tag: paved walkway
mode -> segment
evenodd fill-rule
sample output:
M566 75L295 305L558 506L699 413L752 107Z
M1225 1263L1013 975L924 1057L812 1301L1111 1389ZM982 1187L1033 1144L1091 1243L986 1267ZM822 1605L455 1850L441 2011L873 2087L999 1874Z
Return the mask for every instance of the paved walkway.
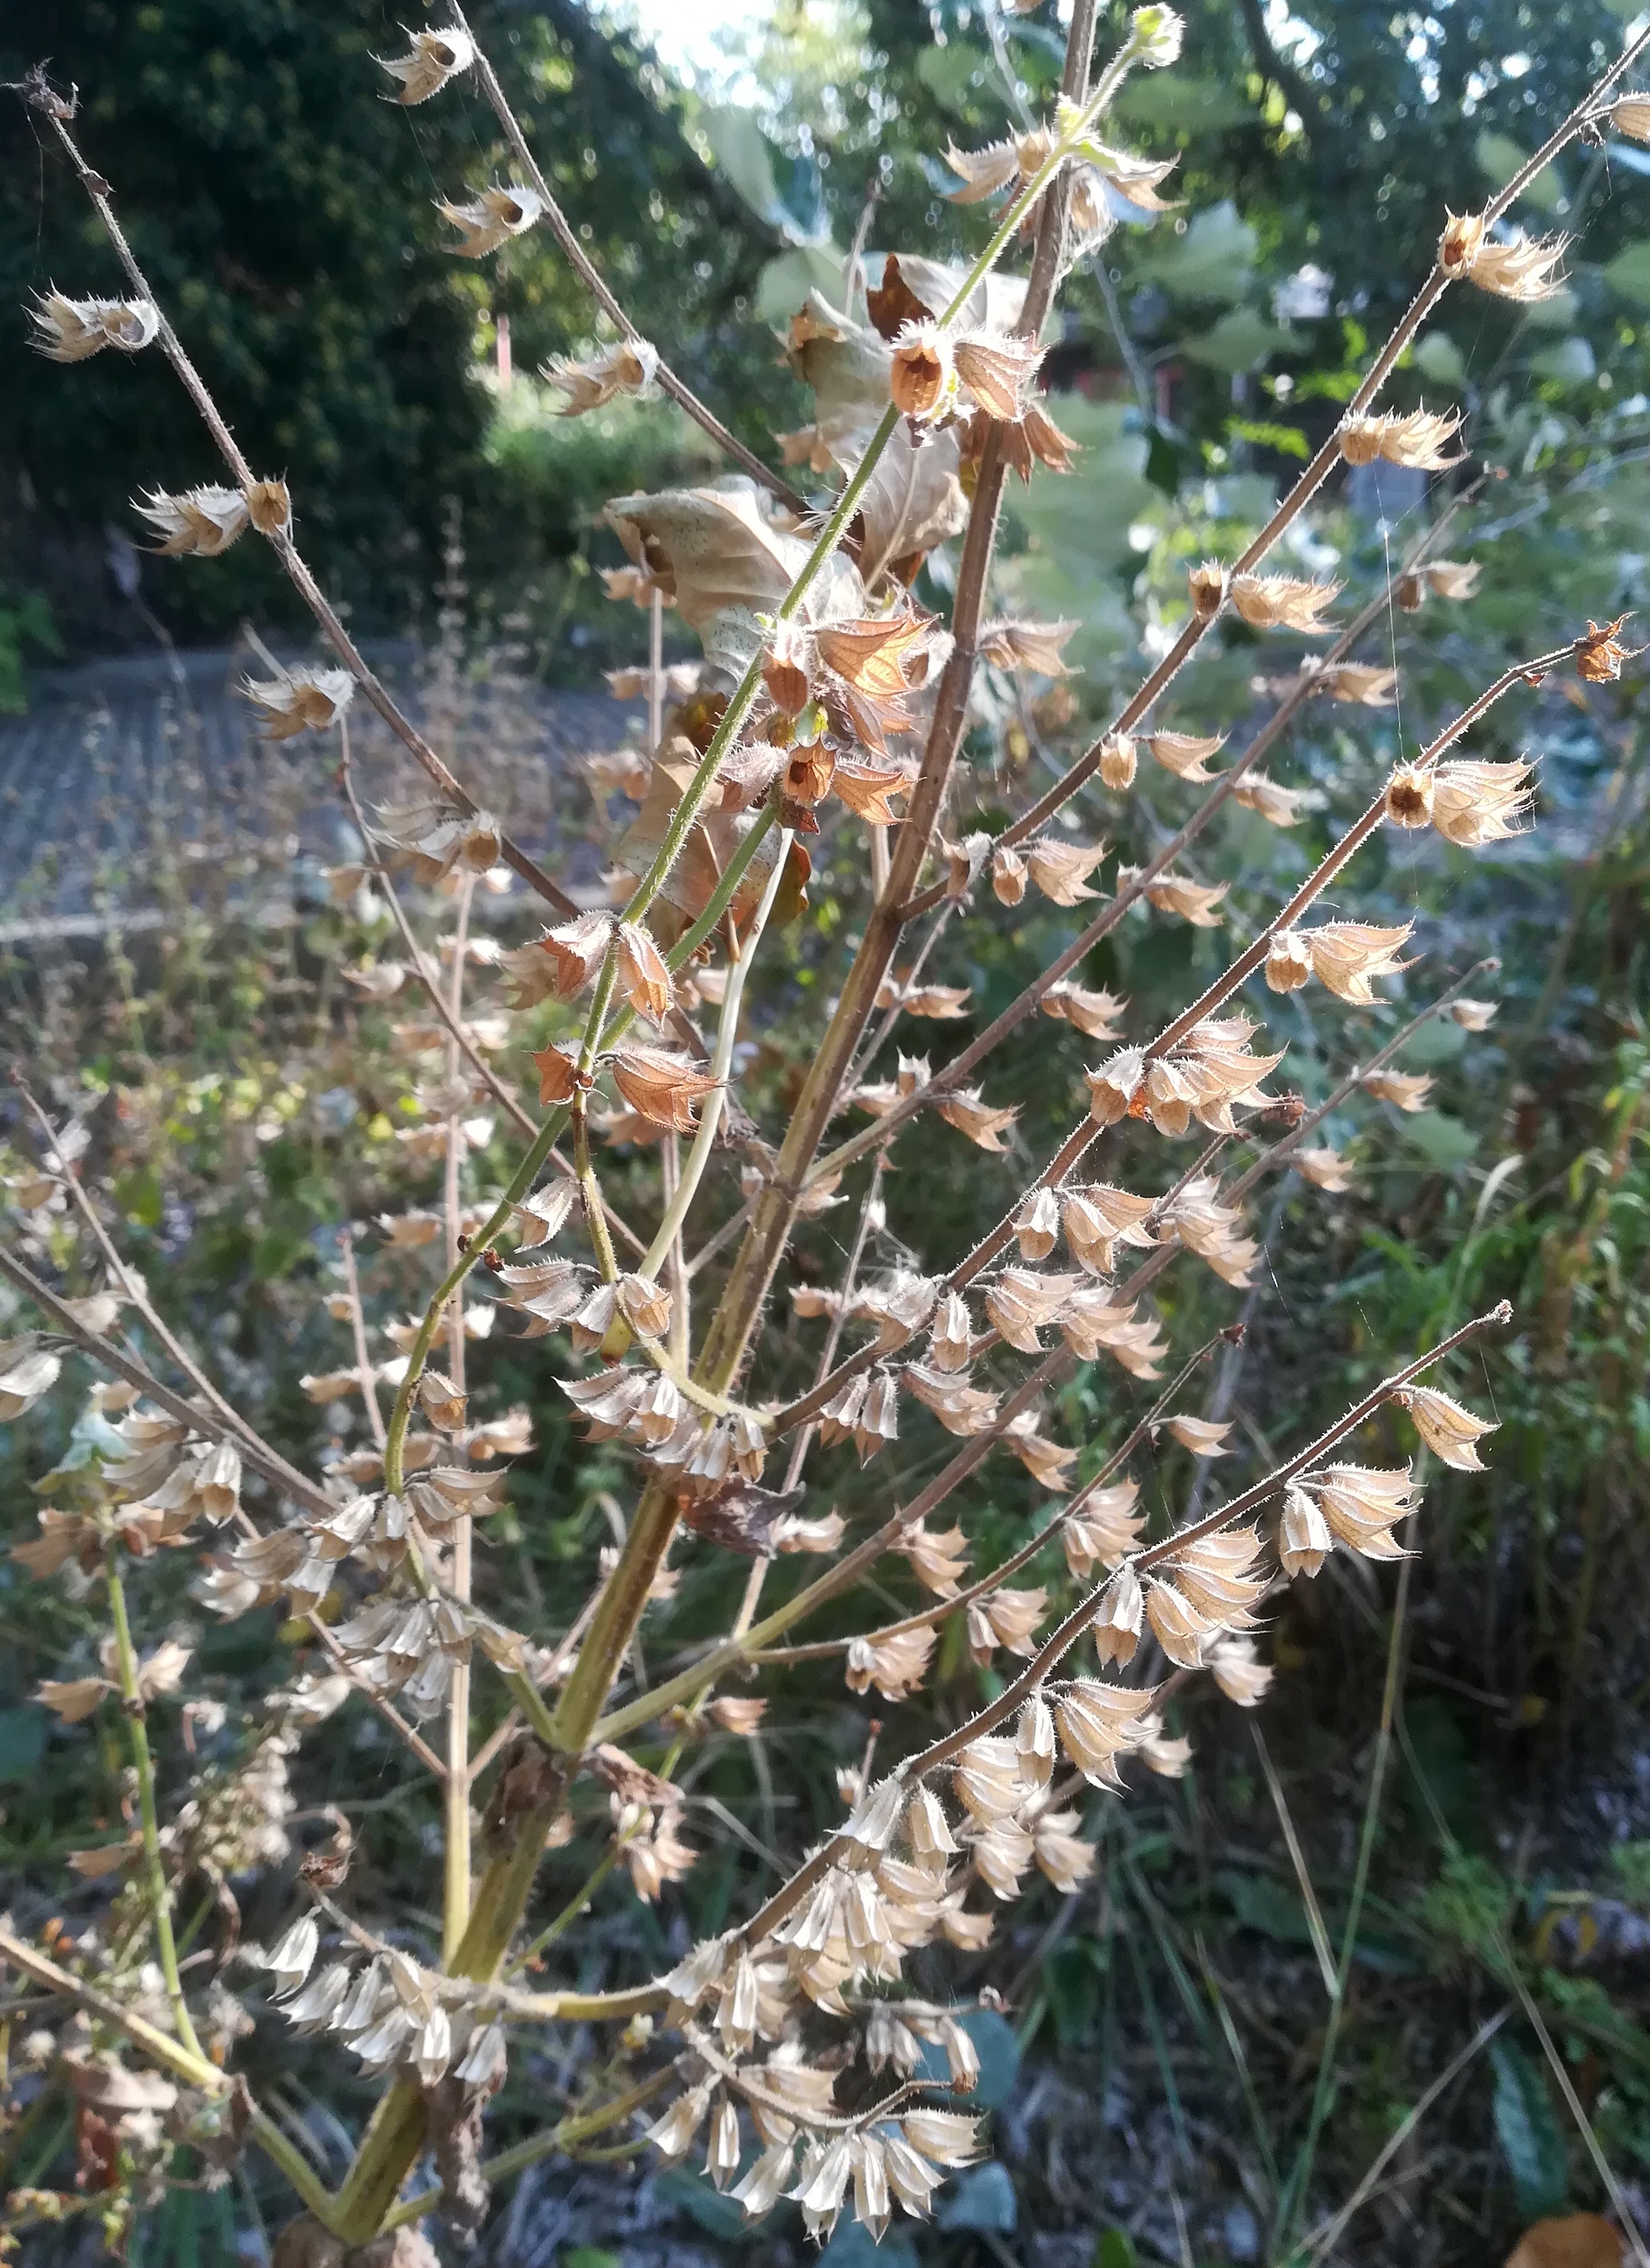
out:
M295 877L356 855L349 821L333 784L334 744L310 736L275 745L260 740L238 681L263 666L246 652L218 651L129 658L31 675L29 712L0 721L0 943L159 927L184 903L230 906L290 919ZM465 682L445 694L402 647L372 658L470 788L536 856L573 863L575 880L593 880L600 859L583 837L590 796L575 759L622 740L627 711L604 693L554 691L505 675ZM350 714L363 805L416 801L423 777L359 697Z

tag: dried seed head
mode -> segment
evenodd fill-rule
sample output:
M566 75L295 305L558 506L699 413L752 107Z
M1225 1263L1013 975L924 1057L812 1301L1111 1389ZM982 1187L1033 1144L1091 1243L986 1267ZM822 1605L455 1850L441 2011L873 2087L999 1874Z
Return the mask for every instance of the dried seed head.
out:
M1166 1430L1195 1455L1203 1459L1214 1459L1231 1453L1223 1446L1226 1435L1231 1431L1230 1423L1206 1420L1178 1413L1167 1421Z
M950 408L956 395L957 379L949 337L933 322L906 323L894 342L890 373L891 399L900 412L918 423L931 421Z
M671 1293L654 1280L639 1274L620 1275L615 1287L616 1304L624 1319L639 1336L656 1339L664 1337L669 1330L671 1306Z
M1456 281L1467 276L1484 242L1485 225L1482 215L1458 216L1448 212L1439 246L1439 264L1444 275Z
M1058 1240L1060 1224L1060 1207L1052 1189L1044 1186L1030 1193L1023 1202L1014 1219L1014 1233L1023 1258L1034 1263L1048 1257Z
M1431 1095L1434 1079L1428 1074L1410 1074L1390 1070L1382 1070L1368 1075L1362 1082L1365 1090L1378 1100L1385 1101L1407 1113L1414 1113L1425 1108Z
M1301 1148L1294 1152L1289 1161L1296 1171L1315 1186L1331 1193L1344 1191L1353 1186L1351 1164L1332 1146L1325 1145L1316 1148Z
M1292 1484L1286 1491L1278 1541L1280 1561L1287 1575L1316 1577L1335 1541L1318 1504L1305 1489Z
M1450 1020L1467 1031L1480 1032L1487 1028L1498 1013L1499 1003L1463 998L1452 1003L1446 1012Z
M475 60L475 44L468 33L453 26L434 30L409 32L410 47L407 55L395 58L375 58L400 84L400 92L389 98L404 106L412 107L430 99L455 76L472 67Z
M1397 674L1393 668L1342 662L1327 666L1314 671L1315 687L1339 703L1375 707L1393 705L1396 698Z
M1001 423L1017 422L1022 414L1025 393L1042 361L1041 349L1012 334L972 334L957 337L951 351L957 377L988 416Z
M1060 842L1043 836L1029 846L1027 866L1030 880L1045 897L1057 905L1071 906L1098 895L1087 886L1089 877L1105 858L1109 846L1104 843L1094 845Z
M1378 1469L1338 1464L1304 1477L1299 1486L1316 1497L1334 1540L1370 1559L1390 1560L1406 1556L1390 1532L1395 1524L1415 1511L1419 1492L1408 1468Z
M627 337L581 362L557 356L553 357L542 373L547 384L564 397L559 416L578 416L605 405L620 394L645 399L653 392L659 364L658 350L647 340ZM660 578L660 587L667 601L675 596L673 583Z
M1169 731L1159 731L1148 736L1148 746L1155 760L1183 779L1197 782L1206 781L1211 777L1206 769L1206 760L1224 745L1225 735L1203 737Z
M543 213L543 202L534 189L521 184L495 185L466 202L458 204L437 201L436 210L460 232L459 240L444 247L455 257L484 258L510 239L532 228Z
M948 143L944 161L959 178L962 185L945 193L951 201L962 203L979 202L999 192L1022 177L1022 152L1014 140L1006 140L974 151L963 151Z
M1272 825L1286 829L1297 824L1309 798L1307 792L1285 789L1263 772L1257 770L1249 773L1233 790L1234 801L1256 813Z
M1146 1078L1146 1062L1142 1050L1127 1048L1113 1055L1098 1070L1083 1074L1090 1094L1089 1115L1101 1125L1114 1124L1127 1115Z
M1262 630L1283 628L1310 636L1323 636L1331 626L1321 618L1344 586L1338 584L1319 584L1283 576L1246 574L1235 577L1231 588L1232 601L1242 618L1251 627Z
M286 534L290 529L292 514L290 496L285 481L278 477L252 482L246 492L246 509L253 526L263 535L271 538Z
M718 1081L708 1072L700 1071L686 1055L658 1049L634 1047L620 1049L612 1058L613 1080L627 1102L643 1117L683 1132L694 1130L696 1105L718 1087Z
M1402 764L1392 772L1386 791L1386 816L1399 827L1411 829L1425 827L1431 821L1435 784L1435 771L1415 764Z
M1224 1696L1240 1707L1255 1707L1263 1697L1273 1679L1273 1670L1258 1660L1253 1639L1241 1635L1221 1638L1209 1652L1206 1665Z
M925 1626L886 1636L859 1636L849 1643L845 1675L850 1690L862 1694L873 1687L888 1700L902 1701L921 1684L938 1637L932 1628Z
M1563 234L1532 240L1521 229L1505 242L1482 241L1467 270L1470 281L1486 291L1520 304L1546 301L1558 296L1565 282L1558 269L1572 240Z
M1111 1039L1127 1002L1103 989L1090 990L1061 980L1047 987L1038 1003L1041 1012L1057 1020L1067 1020L1089 1038Z
M1462 600L1472 596L1481 572L1481 563L1461 563L1440 561L1430 563L1421 571L1421 578L1427 589L1439 598L1448 600Z
M145 298L75 300L54 290L38 297L29 313L37 330L33 345L49 359L62 363L80 362L111 346L126 352L138 352L158 335L160 319L158 308Z
M1589 619L1586 635L1575 641L1575 656L1578 673L1584 681L1594 682L1610 682L1619 679L1624 660L1634 657L1621 643L1618 635L1628 617L1624 615L1602 627Z
M1227 569L1217 562L1206 561L1189 571L1188 585L1194 622L1209 622L1217 615L1226 600L1228 578Z
M215 557L231 547L249 523L246 500L238 490L207 485L174 496L156 490L135 507L163 539L156 548L160 556Z
M1069 1761L1093 1784L1120 1792L1118 1759L1138 1743L1141 1734L1139 1719L1148 1711L1156 1689L1126 1689L1096 1680L1076 1680L1060 1698L1055 1711L1058 1733Z
M796 717L811 698L810 658L812 645L806 628L790 621L777 621L770 636L767 653L763 666L763 678L767 691L776 708L787 716Z
M304 731L325 731L336 723L352 699L356 681L347 670L297 668L274 681L244 680L240 689L260 712L259 725L262 738L271 740L287 740Z
M1453 759L1438 764L1434 770L1431 816L1435 829L1456 845L1472 850L1522 832L1514 822L1525 814L1533 799L1532 768L1525 759L1506 762Z
M992 855L991 880L993 894L1001 904L1011 906L1019 904L1024 898L1027 884L1027 871L1024 860L1012 849L1000 848Z
M1412 963L1396 959L1397 952L1412 933L1412 924L1390 927L1353 923L1328 923L1309 931L1293 932L1292 946L1305 949L1312 971L1337 997L1353 1005L1372 1005L1377 997L1371 989L1374 978L1400 973ZM1268 962L1268 983L1272 982Z
M537 941L536 950L546 956L554 971L554 990L560 998L571 999L591 980L606 951L614 927L609 916L586 911L545 932ZM517 1005L532 1005L524 999Z
M581 1084L576 1051L570 1047L554 1043L532 1054L532 1059L539 1073L539 1101L542 1106L571 1101Z
M1347 418L1338 433L1342 457L1352 466L1366 465L1381 459L1405 468L1427 470L1445 469L1463 460L1462 453L1452 456L1445 453L1458 431L1462 412L1432 413L1421 409L1407 414L1390 412L1378 416Z
M1132 1660L1136 1650L1142 1623L1144 1599L1141 1586L1132 1566L1125 1563L1102 1594L1092 1625L1096 1652L1102 1666L1111 1664L1124 1665Z
M937 1104L940 1116L949 1123L964 1132L969 1140L981 1149L1001 1153L1006 1146L1003 1138L1019 1116L1019 1106L999 1108L986 1106L978 1088L958 1088L946 1092Z
M1407 1410L1422 1440L1445 1464L1460 1470L1484 1469L1475 1445L1482 1436L1497 1429L1496 1422L1480 1418L1447 1395L1434 1389L1413 1386L1400 1389L1393 1397L1399 1406Z
M617 927L617 969L619 983L632 1005L655 1023L661 1023L668 1014L674 1000L671 973L651 934L638 926L621 921Z
M989 624L980 632L978 649L981 657L1005 671L1025 671L1060 679L1071 674L1061 651L1079 624L1073 619L1045 624L1034 622L1001 621Z
M1137 766L1135 740L1126 734L1110 733L1104 737L1100 746L1099 770L1102 782L1107 788L1118 792L1126 790L1134 780Z

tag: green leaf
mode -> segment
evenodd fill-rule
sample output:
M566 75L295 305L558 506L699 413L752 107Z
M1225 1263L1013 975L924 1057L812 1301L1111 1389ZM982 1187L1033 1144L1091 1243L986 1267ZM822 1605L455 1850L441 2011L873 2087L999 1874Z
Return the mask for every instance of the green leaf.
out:
M755 313L760 321L776 327L784 325L806 305L810 293L817 290L830 301L840 296L846 256L831 246L798 246L766 262L759 272L754 297Z
M149 1229L159 1229L163 1216L163 1194L159 1180L153 1168L146 1166L133 1168L115 1179L112 1189L116 1203L128 1219Z
M1533 374L1569 386L1590 383L1596 375L1597 364L1591 347L1584 337L1571 335L1531 357L1530 368Z
M1403 1116L1402 1130L1409 1143L1438 1171L1449 1171L1463 1165L1476 1154L1481 1137L1461 1121L1439 1111L1425 1110Z
M1101 2233L1096 2239L1091 2258L1090 2268L1136 2268L1137 2256L1132 2240L1125 2231L1115 2227Z
M1258 243L1257 231L1239 218L1235 203L1227 199L1194 216L1183 236L1159 238L1141 264L1143 273L1177 298L1230 303L1241 299L1248 287Z
M1278 453L1305 461L1310 454L1310 446L1306 433L1298 428L1263 420L1232 418L1228 421L1226 431L1230 438L1272 449Z
M1275 353L1295 344L1294 335L1287 328L1272 323L1251 308L1235 308L1222 316L1209 332L1184 343L1183 350L1188 359L1232 374L1254 370Z
M1165 71L1141 75L1128 81L1115 107L1115 114L1130 126L1163 128L1191 135L1214 132L1256 120L1256 111L1222 82Z
M1641 239L1626 247L1605 265L1602 272L1604 281L1619 295L1641 306L1650 306L1650 239Z
M1436 384L1458 387L1465 383L1467 373L1465 362L1455 341L1442 330L1433 330L1426 334L1414 350L1414 364L1424 376Z
M0 1786L26 1786L33 1778L45 1753L48 1721L46 1711L38 1705L29 1705L0 1711Z
M957 2176L937 2210L935 2226L941 2229L959 2229L998 2235L1012 2234L1017 2224L1017 2201L1009 2176L1001 2164L994 2161L968 2169Z
M1498 2036L1490 2047L1495 2078L1492 2116L1496 2136L1514 2181L1521 2214L1528 2221L1558 2213L1565 2204L1567 2184L1567 2153L1542 2072L1516 2042Z
M1499 188L1511 180L1525 163L1528 154L1508 137L1485 129L1478 136L1474 151L1480 167ZM1564 201L1564 190L1551 164L1541 170L1522 192L1522 196L1544 212L1555 212Z
M944 46L926 46L917 58L917 76L942 106L958 116L968 111L968 94L991 68L991 57L986 49L953 38Z
M783 227L787 216L774 170L773 148L752 112L735 105L706 105L701 107L696 122L717 166L750 208L770 225Z

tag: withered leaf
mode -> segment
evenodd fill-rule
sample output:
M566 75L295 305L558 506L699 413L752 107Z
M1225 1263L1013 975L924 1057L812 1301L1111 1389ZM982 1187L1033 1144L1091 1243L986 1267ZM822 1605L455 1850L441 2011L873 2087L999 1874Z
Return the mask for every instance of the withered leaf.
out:
M868 286L866 301L873 327L884 340L891 342L905 323L933 321L938 311L926 304L911 288L903 272L899 256L891 253L886 258L881 286Z

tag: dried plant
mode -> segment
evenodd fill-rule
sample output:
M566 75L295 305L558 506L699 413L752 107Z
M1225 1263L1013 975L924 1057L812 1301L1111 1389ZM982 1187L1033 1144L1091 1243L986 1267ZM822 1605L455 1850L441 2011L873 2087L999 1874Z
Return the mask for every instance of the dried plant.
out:
M329 734L364 854L333 879L392 909L406 955L354 974L382 997L407 990L429 1071L408 1159L440 1173L440 1200L360 1225L329 1298L336 1366L305 1389L323 1404L358 1399L366 1440L315 1473L299 1470L211 1382L124 1263L77 1169L76 1131L39 1115L39 1163L10 1190L20 1226L0 1270L33 1307L34 1324L0 1351L0 1418L57 1388L77 1349L105 1373L15 1557L107 1607L108 1643L96 1671L49 1683L41 1697L66 1721L106 1703L129 1744L129 1828L80 1871L123 1883L106 1929L0 1946L37 2011L69 2012L40 2052L62 2055L79 2102L137 2189L186 2136L218 2165L255 2142L291 2181L284 2263L369 2246L435 2212L473 2229L491 2182L551 2153L624 2139L638 2117L665 2158L704 2164L754 2218L782 2196L821 2239L850 2212L878 2236L977 2152L975 2120L947 2105L977 2075L957 2004L917 1996L906 1970L979 1950L1033 1871L1073 1893L1094 1864L1086 1788L1125 1795L1130 1766L1184 1768L1162 1712L1171 1691L1206 1670L1233 1705L1267 1690L1257 1634L1268 1595L1335 1553L1402 1557L1423 1489L1418 1464L1369 1461L1355 1438L1380 1410L1446 1466L1474 1470L1492 1426L1431 1381L1507 1309L1466 1322L1216 1508L1148 1541L1131 1462L1165 1432L1199 1460L1224 1456L1226 1426L1183 1405L1207 1346L1172 1360L1148 1293L1164 1271L1201 1262L1224 1284L1250 1283L1258 1254L1245 1208L1270 1176L1344 1187L1349 1167L1318 1130L1360 1093L1414 1109L1429 1083L1392 1059L1430 1017L1482 1029L1486 965L1439 992L1314 1106L1265 1084L1285 1061L1258 1043L1268 989L1367 1006L1419 956L1410 928L1323 917L1360 849L1385 827L1432 830L1464 849L1523 824L1529 765L1451 753L1502 697L1567 665L1594 681L1621 666L1618 623L1529 656L1402 764L1263 925L1162 1030L1133 1029L1128 1002L1077 981L1087 956L1133 909L1220 930L1225 894L1183 862L1228 798L1280 827L1301 816L1299 796L1260 769L1309 698L1376 706L1392 674L1352 650L1395 595L1470 593L1469 569L1430 556L1430 538L1339 628L1291 532L1341 462L1456 462L1454 420L1375 406L1439 298L1456 287L1520 300L1554 290L1561 243L1529 244L1501 217L1570 139L1595 134L1648 33L1481 214L1445 217L1433 269L1342 416L1264 529L1237 559L1198 566L1150 675L1083 752L995 834L972 825L959 762L985 672L1059 682L1067 625L986 618L1008 475L1058 480L1072 453L1037 389L1042 342L1067 265L1115 223L1166 210L1149 166L1102 138L1127 72L1173 64L1182 29L1172 11L1137 9L1125 45L1096 74L1093 0L1076 0L1056 116L1012 144L950 154L964 203L1001 200L996 225L966 272L912 256L865 292L867 320L816 295L796 313L788 347L818 423L786 458L819 484L797 493L728 436L590 269L462 14L388 62L396 100L431 100L469 74L495 112L520 176L442 206L466 257L539 225L553 232L615 335L551 374L568 413L664 387L749 477L615 502L610 516L633 564L609 578L651 616L647 749L603 774L636 805L615 845L609 899L568 895L463 785L368 666L306 566L296 534L303 502L243 457L81 151L73 103L39 73L26 85L106 232L128 296L77 300L53 290L33 312L48 357L71 363L111 347L170 360L225 461L226 485L149 490L138 506L168 555L271 546L332 652L327 665L247 682L265 734ZM383 2082L341 2185L332 2190L231 2070L248 2019L219 1984L185 1972L173 1921L179 1887L277 1860L288 1848L288 1764L309 1727L362 1695L429 1775L440 1811L442 1940L424 1961L368 1930L350 1910L348 1832L311 1853L301 1904L270 1946L218 1954L263 1970L275 2022L327 2034ZM760 1738L759 1672L839 1658L851 1691L886 1706L863 1771L843 1776L844 1817L759 1904L668 1970L600 1992L526 1987L585 1893L524 1945L545 1852L567 1840L575 1806L610 1813L609 1870L656 1900L699 1859L678 1768L693 1743ZM474 1424L467 1370L502 1338L550 1339L574 1359L565 1388L591 1439L622 1444L636 1476L621 1537L540 1625L476 1600L477 1524L532 1448L524 1415ZM199 1594L232 1618L261 1603L309 1619L332 1673L276 1692L234 1773L163 1810L148 1707L181 1686L189 1661L176 1646L141 1657L127 1599L162 1550L205 1550ZM815 837L840 864L862 852L870 893L775 1147L740 1020L766 936L796 913ZM879 1066L903 1017L942 1023L965 1012L965 984L946 981L973 925L1032 893L1092 913L1025 990L940 1067L904 1052ZM1196 650L1230 614L1257 634L1327 641L1222 770L1222 744L1161 713ZM979 1151L998 1226L964 1250L865 1267L885 1174L913 1121L939 1172L961 1176ZM535 2028L605 2027L599 2080L525 2145L487 2161L482 2118L517 2038ZM1046 1073L1072 1130L1039 1167L988 1082L1001 1043L1038 1012L1069 1030ZM928 1412L956 1447L908 1500L851 1535L831 1499L850 1441L862 1464ZM997 1565L976 1571L958 1514L976 1471L1004 1450L1050 1495L1048 1519ZM726 1631L664 1675L642 1668L642 1620L686 1566L737 1571ZM1092 1365L1156 1397L1080 1487L1070 1474L1088 1446L1045 1431L1056 1389ZM1145 865L1113 869L1096 797L1126 793L1141 751L1189 790L1189 812ZM942 1631L998 1671L996 1697L926 1746L901 1737ZM425 801L366 812L349 750L351 703L362 696L424 776ZM813 1382L796 1392L791 1318L764 1320L798 1232L829 1207L841 1271L791 1287L796 1319L824 1327ZM421 1311L375 1357L356 1240L428 1273ZM471 921L477 895L512 869L554 917L541 938L496 952ZM932 1603L880 1619L867 1579L906 1562ZM532 1016L535 1108L488 1057ZM521 1130L520 1160L502 1188L481 1186L481 1155L501 1110ZM656 1155L659 1204L640 1226L611 1160ZM660 622L670 607L706 658L689 682L664 672ZM913 595L926 558L952 544L949 619ZM738 1204L700 1229L730 1152L743 1160ZM798 1635L841 1602L846 1635Z

